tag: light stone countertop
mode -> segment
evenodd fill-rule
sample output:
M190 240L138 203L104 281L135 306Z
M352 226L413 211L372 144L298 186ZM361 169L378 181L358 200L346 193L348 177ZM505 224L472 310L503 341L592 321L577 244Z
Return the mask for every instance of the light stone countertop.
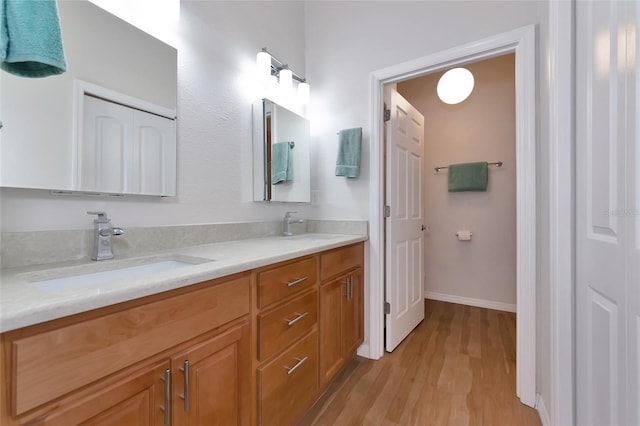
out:
M302 256L367 240L366 235L326 234L302 234L291 237L270 237L223 242L173 249L130 258L95 262L51 264L0 270L0 333L71 315L183 287L204 281L225 276ZM79 273L90 273L145 264L152 260L189 260L194 257L212 261L190 265L167 271L150 273L128 279L90 285L75 289L39 289L32 282L59 278Z

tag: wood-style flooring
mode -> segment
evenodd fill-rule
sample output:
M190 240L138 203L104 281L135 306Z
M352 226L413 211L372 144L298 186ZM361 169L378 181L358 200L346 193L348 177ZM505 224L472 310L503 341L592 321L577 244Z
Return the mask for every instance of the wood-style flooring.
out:
M521 426L542 424L535 410L520 403L515 392L516 314L449 303L427 300L425 320L391 353L376 361L355 357L298 425L482 425L486 426L515 425Z

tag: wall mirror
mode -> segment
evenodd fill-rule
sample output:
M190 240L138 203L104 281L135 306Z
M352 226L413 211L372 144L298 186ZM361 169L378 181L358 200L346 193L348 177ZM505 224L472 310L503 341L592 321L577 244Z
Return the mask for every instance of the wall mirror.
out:
M87 1L58 1L63 41L68 71L62 75L34 79L17 77L0 70L0 119L4 125L0 132L0 153L1 163L0 186L102 194L136 194L160 196L175 196L176 180L176 143L177 53L175 49Z
M266 98L253 103L253 141L254 163L254 201L291 202L310 202L310 127L307 119Z

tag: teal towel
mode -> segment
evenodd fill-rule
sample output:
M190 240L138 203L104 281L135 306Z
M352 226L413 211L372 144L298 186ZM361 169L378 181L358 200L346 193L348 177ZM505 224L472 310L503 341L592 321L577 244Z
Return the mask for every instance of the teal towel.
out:
M456 164L448 166L448 192L473 191L486 191L488 180L488 162L476 162L474 163Z
M274 185L287 181L291 181L293 177L291 147L291 142L280 142L272 145L271 162L271 184Z
M43 77L60 74L66 71L66 63L64 54L56 0L0 0L0 68L12 74L24 77Z
M339 143L336 163L335 176L358 177L360 173L362 134L362 128L352 128L339 131L338 143Z

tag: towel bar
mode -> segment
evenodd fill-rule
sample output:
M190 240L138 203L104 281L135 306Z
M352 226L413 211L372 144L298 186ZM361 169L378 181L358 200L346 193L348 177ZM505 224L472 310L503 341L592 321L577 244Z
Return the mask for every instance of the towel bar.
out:
M499 161L495 162L489 162L486 164L491 165L495 165L496 167L500 167L504 164L503 163L502 161ZM440 166L434 168L437 173L443 169L448 169L448 166Z

